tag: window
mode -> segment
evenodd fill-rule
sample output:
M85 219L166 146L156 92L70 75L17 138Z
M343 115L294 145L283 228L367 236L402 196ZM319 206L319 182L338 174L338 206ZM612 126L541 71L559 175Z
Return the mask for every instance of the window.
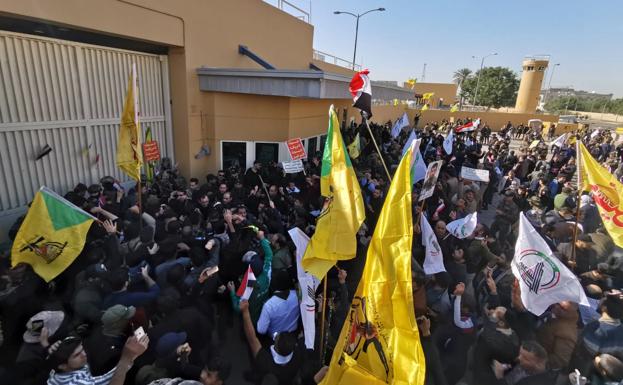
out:
M539 66L538 69L538 71L544 71L545 70L545 66Z
M231 167L237 167L244 172L246 168L246 158L247 154L246 149L246 142L228 142L222 141L222 165L223 169L227 169Z
M317 137L312 137L308 139L307 148L308 159L310 159L316 154L317 144Z
M528 71L534 71L534 66L529 66L525 67L525 70Z
M279 148L279 143L267 143L255 142L255 159L263 164L268 164L271 162L278 162Z

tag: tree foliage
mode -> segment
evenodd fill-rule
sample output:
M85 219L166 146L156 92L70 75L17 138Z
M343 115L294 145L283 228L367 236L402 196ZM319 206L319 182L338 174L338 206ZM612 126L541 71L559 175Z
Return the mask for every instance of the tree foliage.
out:
M465 97L473 104L475 97L477 105L496 108L515 105L516 97L519 86L519 80L517 76L511 69L503 67L488 67L476 72L473 76L469 76L463 83L462 88L461 95ZM477 96L476 91L479 75L480 77Z
M566 111L599 112L618 114L623 114L623 98L610 100L603 97L586 97L564 96L549 100L544 107L546 111L554 113L562 113Z
M453 80L456 84L460 85L468 78L469 78L472 73L472 71L468 68L462 68L454 72L453 76Z

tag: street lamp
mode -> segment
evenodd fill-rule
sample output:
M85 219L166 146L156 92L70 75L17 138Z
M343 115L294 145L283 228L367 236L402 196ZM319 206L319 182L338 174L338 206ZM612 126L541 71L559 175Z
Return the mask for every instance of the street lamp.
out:
M479 74L477 80L476 90L475 93L473 105L476 106L477 104L477 99L479 87L480 78L482 74L483 64L484 66L484 61L487 57L494 56L498 55L497 51L496 53L492 53L488 55L482 57L480 69ZM477 58L477 56L472 56L472 58Z
M555 68L561 64L559 63L557 63L552 66L551 71L550 77L548 85L543 102L543 104L547 103L549 95L551 88L552 79L555 71Z
M353 70L355 69L356 52L357 48L358 29L359 23L359 19L363 16L369 13L377 11L381 11L379 12L385 11L385 8L381 7L382 8L372 9L360 14L355 14L350 12L342 11L334 11L334 14L338 15L341 14L345 14L350 15L356 18L356 32L355 37L354 50L352 66Z

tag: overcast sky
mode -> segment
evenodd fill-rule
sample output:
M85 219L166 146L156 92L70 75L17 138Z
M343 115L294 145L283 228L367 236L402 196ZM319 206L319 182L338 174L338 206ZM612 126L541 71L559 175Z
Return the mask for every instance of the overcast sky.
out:
M475 71L480 65L480 59L471 58L498 51L498 56L486 58L485 66L506 66L519 73L523 56L535 54L551 54L551 63L560 63L553 76L552 87L572 86L577 89L602 93L614 93L616 97L623 97L623 1L607 0L598 1L558 0L436 0L429 1L403 0L311 0L312 22L315 28L314 48L352 61L354 41L355 18L347 15L334 15L332 11L339 10L361 13L373 8L386 7L386 12L373 12L360 19L357 62L370 69L372 80L392 80L403 81L410 77L421 79L423 64L427 63L425 82L450 82L455 69L467 67ZM310 0L288 0L304 9L310 9Z

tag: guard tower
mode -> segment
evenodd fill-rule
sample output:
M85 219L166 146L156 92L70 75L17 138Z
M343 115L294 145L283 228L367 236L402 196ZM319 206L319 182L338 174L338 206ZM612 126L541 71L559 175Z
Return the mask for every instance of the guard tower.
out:
M549 55L544 55L542 56L529 56L524 59L522 65L523 70L515 106L515 112L522 113L535 113L539 102L539 97L545 72L548 66L549 60Z

